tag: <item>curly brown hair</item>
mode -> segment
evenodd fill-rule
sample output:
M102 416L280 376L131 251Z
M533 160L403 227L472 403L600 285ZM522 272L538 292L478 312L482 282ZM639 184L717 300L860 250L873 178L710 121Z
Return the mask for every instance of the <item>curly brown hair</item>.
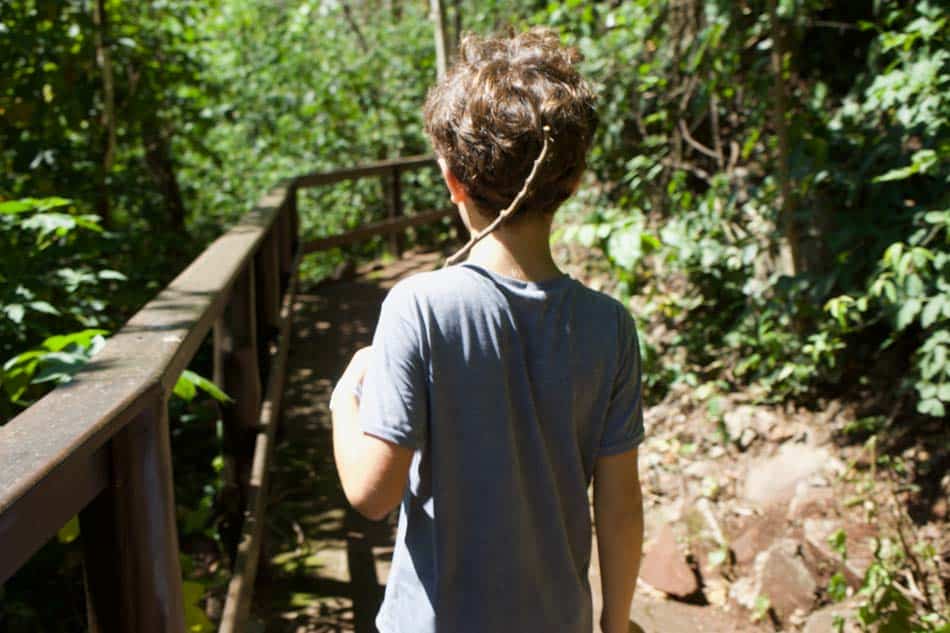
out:
M571 194L586 165L586 155L597 124L594 93L575 67L581 56L576 49L563 46L555 32L541 27L523 33L489 38L467 35L461 41L458 60L443 79L430 90L424 108L425 129L436 151L465 189L482 214L492 217L511 204L522 187L544 144L544 128L549 127L549 150L519 213L553 213Z

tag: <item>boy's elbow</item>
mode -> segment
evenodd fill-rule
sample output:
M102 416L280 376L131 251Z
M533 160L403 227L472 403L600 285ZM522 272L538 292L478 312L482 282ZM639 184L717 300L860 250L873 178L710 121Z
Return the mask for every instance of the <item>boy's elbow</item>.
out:
M372 521L380 521L387 517L398 505L398 499L394 501L382 497L381 495L364 492L360 493L347 493L347 498L350 504L359 514Z
M381 521L386 518L393 508L386 508L381 506L370 504L361 504L352 506L363 516L372 521Z

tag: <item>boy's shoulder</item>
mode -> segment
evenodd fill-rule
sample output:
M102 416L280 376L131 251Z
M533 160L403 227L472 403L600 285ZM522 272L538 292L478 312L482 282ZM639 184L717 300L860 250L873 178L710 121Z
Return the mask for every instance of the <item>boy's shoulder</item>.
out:
M392 287L387 298L387 302L397 303L404 309L418 309L420 305L435 306L452 306L475 299L480 300L488 296L483 289L493 281L474 268L459 264L444 268L417 273L402 279ZM627 323L633 323L633 317L623 303L609 294L588 286L570 276L567 280L569 286L574 292L574 301L581 305L585 314L604 325L608 322L618 323L622 327Z
M389 291L384 302L403 312L418 310L420 306L443 306L447 304L456 304L471 297L477 290L477 281L461 266L451 266L446 268L415 273L398 281Z

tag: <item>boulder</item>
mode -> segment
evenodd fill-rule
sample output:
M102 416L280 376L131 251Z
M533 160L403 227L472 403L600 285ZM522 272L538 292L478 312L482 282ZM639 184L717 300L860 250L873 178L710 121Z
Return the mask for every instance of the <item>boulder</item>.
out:
M831 487L815 487L802 480L796 487L795 493L789 505L787 516L788 520L794 520L824 516L835 507L835 494Z
M655 542L646 552L642 562L640 575L641 579L653 587L670 595L682 598L695 593L699 587L695 574L687 562L685 554L677 543L673 530L669 524L661 529Z
M837 616L846 617L846 623L844 629L844 633L860 633L857 625L852 622L847 622L847 617L854 609L854 605L845 602L845 603L829 605L815 611L808 617L802 630L802 633L828 633L834 631L834 623Z
M755 516L732 541L731 546L737 565L743 565L751 564L757 556L774 543L785 531L784 507L776 506L769 509L761 516Z
M787 443L782 445L776 455L755 461L747 471L743 488L743 495L745 499L762 507L787 501L793 496L797 484L822 470L830 456L826 448L794 443Z
M781 539L756 557L755 570L754 595L767 597L777 617L783 622L787 622L795 611L806 612L813 606L818 585L797 553L798 545L793 539Z

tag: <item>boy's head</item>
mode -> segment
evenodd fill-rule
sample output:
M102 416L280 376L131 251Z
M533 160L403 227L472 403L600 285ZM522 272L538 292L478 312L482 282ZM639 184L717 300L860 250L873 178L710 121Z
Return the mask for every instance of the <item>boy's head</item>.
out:
M437 153L483 215L493 217L510 205L523 186L543 146L543 127L548 125L550 144L546 160L540 167L531 190L516 215L553 213L572 193L586 165L586 156L597 122L593 91L574 66L581 57L576 50L563 47L554 31L534 29L527 32L506 37L484 38L468 35L461 42L458 60L443 80L430 91L424 109L425 128Z

